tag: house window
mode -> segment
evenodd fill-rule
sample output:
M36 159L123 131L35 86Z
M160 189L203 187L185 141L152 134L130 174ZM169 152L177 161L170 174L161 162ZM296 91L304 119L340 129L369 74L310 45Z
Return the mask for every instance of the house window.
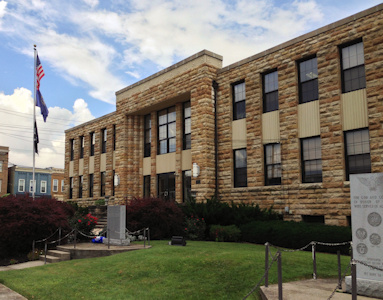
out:
M70 179L70 183L69 194L69 199L72 199L73 197L73 188L74 186L73 177L68 178Z
M265 113L273 111L278 110L279 107L278 102L278 75L277 71L274 71L263 75L263 112Z
M299 62L299 71L298 75L299 79L299 103L304 103L316 100L318 100L318 77L317 58L316 57Z
M349 175L352 174L367 173L371 173L371 163L370 152L369 137L369 133L368 129L359 129L345 132L346 154L346 176L349 181Z
M105 192L106 176L106 172L104 171L105 172L101 172L101 183L100 196L105 196Z
M182 176L183 174L183 202L187 202L191 200L191 170L185 170L187 171L183 171Z
M89 183L88 181L89 189L89 197L93 197L93 190L94 180L94 176L93 174L89 174Z
M64 192L64 180L61 180L61 192Z
M34 180L30 180L30 183L29 190L31 193L35 191L36 189L36 180L32 181Z
M281 183L281 155L280 144L278 143L274 143L276 144L271 144L265 145L265 185L280 185Z
M183 150L191 149L191 103L190 101L183 103L183 124Z
M74 151L75 141L76 140L72 139L70 141L70 160L73 161L74 159Z
M144 186L143 197L145 198L149 198L150 196L150 175L145 175L143 179L144 179Z
M116 125L113 125L113 151L117 150L116 149Z
M158 112L158 154L163 154L168 153L175 152L176 148L176 115L175 106L162 110Z
M366 86L365 72L364 59L364 55L363 42L361 41L356 42L356 43L342 47L341 49L342 67L342 87L343 93L345 93L365 88Z
M46 193L47 191L47 181L41 181L40 184L40 193Z
M78 194L78 198L82 198L83 186L83 176L81 176L83 175L79 176L79 187Z
M145 116L144 121L144 157L150 157L151 155L151 115L149 114Z
M322 170L321 147L321 141L320 137L312 137L310 138L306 138L301 140L302 157L302 182L307 183L322 182Z
M237 149L239 150L234 150L234 187L246 187L247 185L247 156L246 149Z
M81 136L80 139L80 159L84 157L84 141L85 143L84 139L84 136Z
M53 192L58 192L58 181L59 180L55 179L53 181Z
M159 174L158 177L158 196L163 199L166 200L175 200L175 173L167 173L163 174Z
M25 179L19 179L18 182L18 192L25 192Z
M3 161L0 161L0 172L2 172L3 166Z
M91 133L90 134L90 156L94 156L95 144L95 133L93 132Z
M101 138L102 136L101 143L101 149L102 153L106 153L106 149L107 135L107 129L105 128L101 130Z
M233 120L237 120L241 119L246 118L246 101L245 82L242 82L235 84L232 86L233 100Z

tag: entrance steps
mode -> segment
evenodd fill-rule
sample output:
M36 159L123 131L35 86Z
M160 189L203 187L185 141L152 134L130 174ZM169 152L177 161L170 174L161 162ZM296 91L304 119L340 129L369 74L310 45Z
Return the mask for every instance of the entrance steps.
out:
M47 253L46 257L46 261L50 263L54 263L63 261L70 260L71 258L70 252L63 251L57 250L48 250ZM42 261L45 261L45 255L40 255L39 259Z

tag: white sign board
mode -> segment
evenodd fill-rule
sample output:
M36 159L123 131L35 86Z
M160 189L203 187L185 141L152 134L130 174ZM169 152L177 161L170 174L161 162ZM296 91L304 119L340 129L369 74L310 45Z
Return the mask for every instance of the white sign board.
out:
M360 174L350 175L352 231L353 250L354 259L375 267L382 269L383 267L383 202L383 173L371 173L369 174ZM357 278L379 281L383 281L383 272L357 263Z

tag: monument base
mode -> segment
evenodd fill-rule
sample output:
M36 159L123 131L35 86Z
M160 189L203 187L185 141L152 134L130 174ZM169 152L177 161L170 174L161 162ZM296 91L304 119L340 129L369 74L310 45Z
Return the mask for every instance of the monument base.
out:
M110 245L125 246L129 246L130 244L130 239L112 239L112 237L109 241ZM107 239L104 243L108 243Z
M363 296L372 297L380 299L383 299L383 283L382 281L378 281L363 279L357 278L357 294ZM348 293L352 293L352 283L351 276L346 276L345 279L346 292Z

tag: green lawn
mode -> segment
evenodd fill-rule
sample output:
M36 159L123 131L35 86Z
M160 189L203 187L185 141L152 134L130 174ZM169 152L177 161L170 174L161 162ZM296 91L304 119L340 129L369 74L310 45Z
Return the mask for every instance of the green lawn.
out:
M264 273L265 247L260 245L235 243L200 242L188 241L187 247L169 246L167 241L151 241L152 248L148 249L128 252L107 257L69 261L21 270L16 270L0 272L0 282L30 299L115 299L243 299L262 277ZM290 281L306 278L312 278L312 263L311 252L282 252L283 281ZM337 255L324 254L318 253L317 258L317 268L318 278L331 277L337 277ZM272 268L269 276L270 284L277 283L276 262ZM349 264L349 257L344 256L342 260L342 270ZM247 299L258 299L255 293Z

